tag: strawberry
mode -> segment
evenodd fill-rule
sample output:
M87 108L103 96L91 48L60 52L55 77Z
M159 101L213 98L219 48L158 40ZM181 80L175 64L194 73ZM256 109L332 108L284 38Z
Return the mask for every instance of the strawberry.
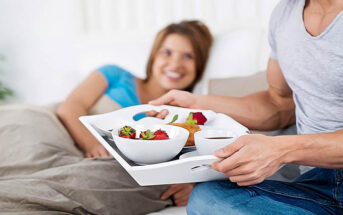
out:
M186 123L192 125L204 125L207 120L207 118L200 112L190 112L187 119Z
M168 134L164 131L160 129L154 132L155 138L154 136L153 140L164 140L169 139L169 138Z
M122 127L119 131L119 136L123 138L134 139L135 139L136 134L136 130L129 126L126 126Z
M147 140L151 140L155 137L154 133L150 130L149 129L145 131L140 133L140 139Z

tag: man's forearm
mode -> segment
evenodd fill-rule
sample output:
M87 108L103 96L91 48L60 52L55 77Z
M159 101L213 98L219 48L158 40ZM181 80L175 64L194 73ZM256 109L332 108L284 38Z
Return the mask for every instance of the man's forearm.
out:
M301 135L281 136L273 137L277 139L278 144L285 146L282 148L286 151L283 159L284 163L293 163L298 164L325 168L342 169L343 167L343 129L335 132L318 134Z
M288 100L293 98L283 99L286 101L274 102L270 102L274 100L272 100L268 91L265 91L257 93L244 97L234 97L214 96L198 95L194 108L215 110L214 111L226 114L230 116L241 123L246 126L250 129L263 130L271 130L281 128L286 126L295 122L294 107L292 100Z

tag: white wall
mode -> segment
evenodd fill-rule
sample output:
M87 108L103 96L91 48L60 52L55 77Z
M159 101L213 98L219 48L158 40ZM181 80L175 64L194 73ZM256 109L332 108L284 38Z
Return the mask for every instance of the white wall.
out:
M217 40L223 42L215 44L213 51L218 57L212 57L209 66L209 72L206 78L245 75L264 68L269 51L266 40L267 26L270 12L278 0L130 0L0 0L0 54L5 55L6 61L0 64L0 68L4 71L0 78L15 91L16 95L12 102L22 102L38 104L43 104L60 101L92 70L105 63L116 63L128 69L140 77L144 76L144 67L153 37L157 30L172 21L178 21L185 18L198 18L205 22L216 36ZM236 63L248 58L247 63Z
M71 87L75 78L75 54L76 50L73 47L73 40L75 40L75 27L77 26L73 19L75 7L67 0L33 0L29 1L23 0L0 0L0 53L6 56L6 60L2 68L6 74L4 74L7 82L16 94L17 100L32 103L43 103L57 100L62 98Z

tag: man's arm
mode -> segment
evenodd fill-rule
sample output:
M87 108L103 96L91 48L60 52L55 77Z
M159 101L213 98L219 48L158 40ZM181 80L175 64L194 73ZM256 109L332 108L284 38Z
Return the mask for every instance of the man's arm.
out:
M230 116L250 129L261 130L274 130L280 128L282 128L295 122L294 101L293 103L292 92L285 80L277 60L270 59L268 63L267 72L267 78L269 86L268 90L260 92L244 97L239 98L235 97L216 96L210 95L194 95L190 93L176 90L171 91L157 100L150 102L150 104L156 105L169 104L184 107L198 109L207 109L226 114Z
M274 137L277 141L286 145L287 143L287 149L285 155L283 159L283 163L294 163L304 165L326 168L339 169L343 169L343 129L334 132L317 134L300 135L288 136L282 136Z
M243 135L235 142L215 152L216 156L224 159L212 164L213 169L221 172L228 176L231 181L241 186L246 186L260 183L266 178L274 174L282 164L289 163L294 163L298 164L326 168L339 169L343 169L343 129L334 132L318 134L277 136L273 137L262 135Z

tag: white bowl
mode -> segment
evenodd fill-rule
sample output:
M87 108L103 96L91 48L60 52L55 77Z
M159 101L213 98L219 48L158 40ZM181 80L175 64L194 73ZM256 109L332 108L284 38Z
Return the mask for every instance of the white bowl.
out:
M202 130L195 133L194 136L195 144L199 155L213 155L215 151L228 145L234 142L239 136L233 132L229 131L221 130L212 130L208 129L210 130Z
M116 145L119 149L126 157L135 162L141 164L151 164L163 162L170 160L176 156L182 149L186 143L189 135L189 131L183 128L169 125L129 125L136 130L136 136L139 136L140 131L144 131L148 129L155 131L161 129L167 132L169 139L165 140L149 140L129 139L123 138L118 136L118 131L120 128L113 129L112 133L113 139Z

